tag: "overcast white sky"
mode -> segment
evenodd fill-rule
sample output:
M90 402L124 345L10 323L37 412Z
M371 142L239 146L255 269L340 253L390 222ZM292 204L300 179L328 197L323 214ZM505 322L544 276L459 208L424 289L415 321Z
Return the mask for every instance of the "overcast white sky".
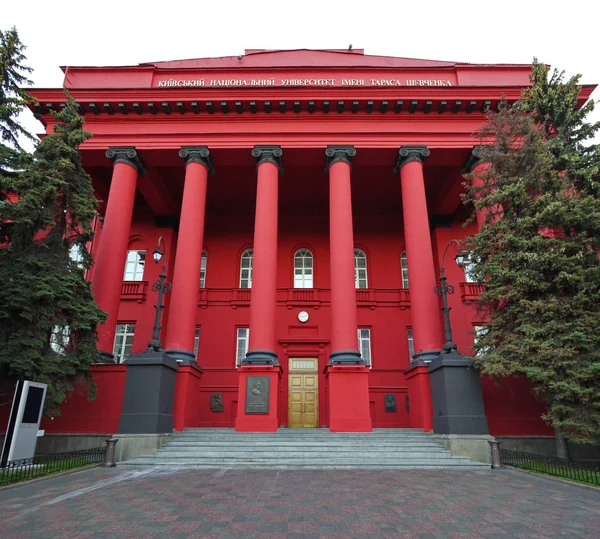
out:
M590 0L504 0L500 2L485 0L361 0L332 1L328 0L257 0L182 1L178 0L104 0L96 1L72 0L50 3L46 0L4 0L0 15L0 28L5 30L15 25L27 49L28 65L34 69L32 77L36 87L60 87L64 78L59 65L130 65L151 61L238 55L246 48L291 49L302 48L364 48L366 54L480 63L530 63L533 57L573 74L581 73L583 83L600 83L600 66L597 34L600 11L597 2ZM31 116L26 125L38 133L42 127ZM600 105L591 119L600 121ZM596 90L592 97L600 100L600 91Z

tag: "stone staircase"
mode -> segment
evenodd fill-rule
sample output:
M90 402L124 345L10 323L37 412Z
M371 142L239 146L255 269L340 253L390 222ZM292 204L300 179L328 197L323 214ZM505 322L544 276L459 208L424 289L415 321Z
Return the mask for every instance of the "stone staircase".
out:
M122 462L119 466L157 466L191 468L336 469L450 469L461 470L488 469L489 465L472 461L467 457L454 457L430 434L417 429L376 429L371 433L332 433L327 429L281 429L273 433L239 433L232 429L220 429L198 428L176 433L171 440L154 455L142 456L130 461Z

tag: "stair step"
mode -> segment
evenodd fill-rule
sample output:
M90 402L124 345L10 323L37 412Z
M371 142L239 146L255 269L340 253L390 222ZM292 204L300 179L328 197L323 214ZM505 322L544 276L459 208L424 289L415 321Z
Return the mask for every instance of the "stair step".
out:
M241 433L231 429L186 429L176 435L154 455L140 457L122 464L128 466L166 466L188 468L328 469L478 469L487 468L486 464L474 463L467 457L453 457L435 437L418 429L403 430L397 429L377 429L370 433L332 433L327 429L283 429L269 433Z

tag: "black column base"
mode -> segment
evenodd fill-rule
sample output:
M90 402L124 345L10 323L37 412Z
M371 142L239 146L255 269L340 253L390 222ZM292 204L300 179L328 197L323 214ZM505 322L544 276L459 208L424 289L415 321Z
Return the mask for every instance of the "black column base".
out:
M436 434L463 434L467 435L488 434L488 426L484 408L479 371L475 368L473 360L456 352L446 354L442 353L430 363L428 370L430 377L433 411L433 429Z
M165 353L179 364L183 364L188 365L196 362L195 356L192 352L185 350L174 349L165 350Z
M124 364L128 365L122 412L119 423L118 432L130 434L155 434L172 432L173 426L173 405L175 389L176 375L178 368L177 362L166 354L163 350L155 351L151 349L140 354L131 354Z
M266 365L279 366L280 364L278 360L277 355L275 352L267 350L254 350L248 352L245 358L241 361L240 365Z
M411 359L411 366L422 364L428 364L432 361L440 356L441 350L425 350L414 353Z
M329 365L366 365L365 359L363 359L358 351L348 350L342 350L340 351L332 352L330 356Z

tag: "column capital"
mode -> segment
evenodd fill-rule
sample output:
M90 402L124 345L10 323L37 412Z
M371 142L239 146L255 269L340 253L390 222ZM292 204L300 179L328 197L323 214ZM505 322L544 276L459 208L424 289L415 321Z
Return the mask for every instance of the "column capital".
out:
M252 150L252 155L255 159L258 167L263 163L268 162L274 164L278 169L281 174L283 174L283 170L281 160L283 152L280 146L255 146Z
M482 150L482 145L478 145L473 147L471 153L465 162L462 169L462 174L467 174L473 172L473 171L477 165L481 164Z
M430 150L425 146L402 146L399 150L398 157L393 172L395 174L399 174L401 169L407 164L414 161L419 161L422 165L424 161L430 154Z
M353 159L356 154L356 149L352 146L328 146L325 151L326 159L326 172L329 171L331 166L337 162L343 161L350 165Z
M180 147L179 156L184 159L186 166L190 163L198 163L206 168L210 175L214 175L215 171L213 167L210 155L210 152L207 146L191 146L187 147Z
M137 170L138 174L143 175L146 173L144 166L134 146L125 146L123 147L110 147L106 152L106 157L112 160L113 164L122 163L128 164L128 165Z

